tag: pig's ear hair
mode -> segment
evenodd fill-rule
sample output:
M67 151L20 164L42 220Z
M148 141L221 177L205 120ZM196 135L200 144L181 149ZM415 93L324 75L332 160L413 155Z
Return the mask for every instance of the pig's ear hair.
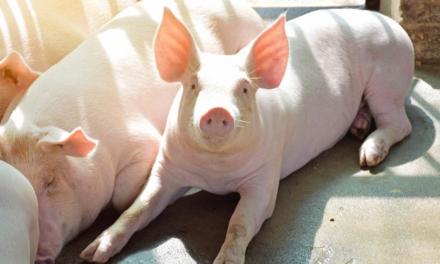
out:
M74 129L70 133L60 129L53 127L49 129L47 134L38 141L37 146L45 152L51 152L60 151L66 155L78 157L84 157L88 155L92 150L94 150L97 144L97 141L87 136L83 129L79 127Z
M9 82L13 84L18 90L24 90L28 88L32 84L34 80L38 78L39 74L38 72L32 70L21 55L17 51L13 51L0 61L0 80Z
M289 45L285 30L286 16L282 15L269 27L260 34L250 45L247 56L245 68L250 79L260 88L274 88L278 87L282 80L286 69L289 56Z
M168 82L174 82L182 80L183 77L186 72L197 72L199 67L198 51L191 34L182 22L177 19L170 9L165 6L162 21L157 30L154 41L154 51L156 66L162 79Z

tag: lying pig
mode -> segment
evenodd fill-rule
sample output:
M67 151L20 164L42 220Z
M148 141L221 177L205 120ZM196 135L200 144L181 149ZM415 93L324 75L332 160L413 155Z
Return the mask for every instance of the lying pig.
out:
M37 199L31 185L27 179L17 170L3 161L0 161L0 217L1 221L0 228L0 249L1 263L34 263L37 250L39 230L38 229L38 208Z
M196 0L179 1L144 1L122 11L95 36L88 38L81 45L35 80L13 112L0 133L0 157L20 170L30 181L36 192L39 204L39 218L40 236L37 260L46 263L53 262L63 245L92 223L103 208L110 202L120 211L128 207L138 194L145 182L157 153L171 103L178 89L178 84L168 84L161 80L154 66L152 42L155 31L162 15L163 5L167 5L189 24L204 51L224 53L232 53L241 49L264 28L263 22L253 9L241 1L213 0L203 2ZM189 47L189 43L183 38L178 42Z
M0 1L0 119L6 120L9 115L32 82L38 77L40 71L44 71L57 62L87 37L96 31L122 9L136 2L136 0L101 0L89 1L67 0L60 1L46 0L18 0L14 1ZM3 116L6 111L7 115Z
M181 82L181 88L172 105L160 150L147 183L135 202L120 217L117 221L89 246L90 250L98 252L106 260L121 249L135 232L148 224L167 206L193 186L218 194L238 192L241 198L230 220L225 240L214 263L243 263L247 246L265 220L271 216L274 209L279 181L301 167L322 152L331 147L343 137L356 115L364 97L378 127L363 143L360 149L360 161L362 165L374 166L385 158L391 145L401 140L411 132L411 126L404 109L404 100L409 91L413 72L413 49L410 39L402 28L390 19L379 14L361 10L327 10L313 12L285 24L285 18L281 17L236 55L224 56L201 52L185 26L171 15L165 16L156 36L155 45L156 64L161 77L168 82Z

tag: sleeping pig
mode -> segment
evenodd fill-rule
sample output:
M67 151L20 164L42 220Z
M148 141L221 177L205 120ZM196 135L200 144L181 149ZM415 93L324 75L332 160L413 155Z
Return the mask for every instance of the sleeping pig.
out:
M261 19L245 2L233 0L233 5L226 0L188 1L177 0L173 1L143 1L122 11L94 36L87 39L68 55L37 78L25 94L0 132L0 158L19 169L31 182L38 198L40 236L37 260L41 263L52 263L62 246L91 224L110 201L115 208L122 210L129 206L143 186L156 156L170 106L179 86L162 81L154 66L152 42L156 28L161 19L163 6L167 5L185 21L190 24L199 47L205 51L230 54L240 50L265 27ZM190 48L188 40L183 38L177 42Z
M244 263L246 247L274 210L279 181L301 167L315 157L338 142L346 133L356 116L364 99L377 125L377 129L367 137L360 149L360 165L375 166L385 158L391 146L411 133L411 125L405 112L404 101L409 92L413 73L413 47L407 34L397 23L382 15L366 11L345 9L317 11L285 23L285 18L281 17L236 55L225 56L202 52L188 29L167 10L155 39L155 58L160 77L169 82L179 82L181 87L173 103L159 152L146 185L135 201L112 226L102 233L87 249L104 261L122 249L133 233L149 224L162 210L193 186L217 194L238 192L241 198L230 220L225 241L213 263Z

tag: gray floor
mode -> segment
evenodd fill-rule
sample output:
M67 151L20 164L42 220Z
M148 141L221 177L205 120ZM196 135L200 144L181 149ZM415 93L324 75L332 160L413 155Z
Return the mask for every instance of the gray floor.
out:
M264 224L260 232L251 243L247 252L247 263L436 263L440 263L440 228L439 224L440 212L440 139L436 132L440 127L440 71L418 69L415 80L413 92L406 105L414 130L410 137L393 148L385 162L372 170L361 170L358 165L358 149L361 142L348 136L335 146L281 182L274 216ZM238 199L237 195L217 196L204 192L198 192L178 200L145 229L135 235L123 251L109 263L210 263L215 257L224 238L228 220ZM66 246L56 263L82 263L78 256L83 248L116 219L117 215L111 210L107 210L100 216L95 225Z

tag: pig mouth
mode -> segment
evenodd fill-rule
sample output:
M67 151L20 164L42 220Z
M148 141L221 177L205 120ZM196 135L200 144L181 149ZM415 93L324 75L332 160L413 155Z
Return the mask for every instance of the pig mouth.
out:
M224 143L228 141L229 135L223 136L218 136L208 135L202 132L201 132L203 140L204 140L205 144L209 146L211 148L221 148Z
M55 264L55 257L51 254L50 254L48 250L43 249L39 247L37 253L36 259L35 260L35 264Z
M55 259L57 255L61 250L62 246L61 244L50 244L52 243L42 242L40 239L38 246L36 259L36 263L42 263L40 264L47 263L55 263Z
M50 257L37 255L37 257L35 261L35 264L55 264L55 263L54 259Z
M231 140L233 140L234 136L230 135L224 137L220 137L214 136L216 137L206 135L202 135L202 144L198 145L201 146L203 150L212 153L212 152L217 153L229 152L232 143Z

